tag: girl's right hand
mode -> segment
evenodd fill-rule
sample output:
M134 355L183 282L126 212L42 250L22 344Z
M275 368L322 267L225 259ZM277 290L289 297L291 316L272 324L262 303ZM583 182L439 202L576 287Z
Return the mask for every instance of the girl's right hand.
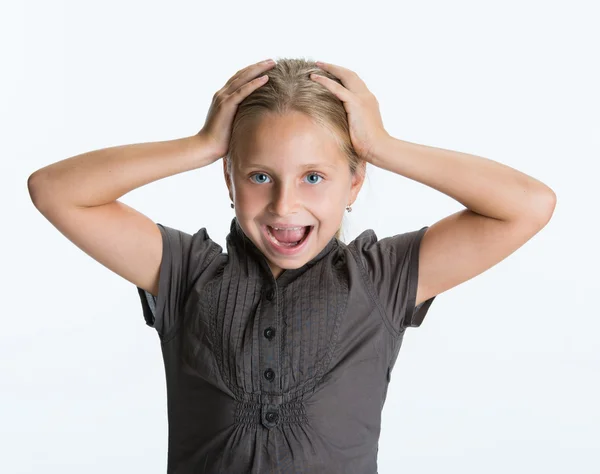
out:
M225 156L228 151L232 125L239 104L252 92L267 82L268 77L260 79L267 70L271 69L276 63L272 60L267 60L249 66L236 72L219 91L215 93L203 127L196 135L204 137L213 148L215 161Z

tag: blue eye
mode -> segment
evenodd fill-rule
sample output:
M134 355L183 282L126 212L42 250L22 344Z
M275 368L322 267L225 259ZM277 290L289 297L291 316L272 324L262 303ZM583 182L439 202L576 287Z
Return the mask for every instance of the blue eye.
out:
M316 173L311 173L306 176L316 176L322 179L324 178L320 175ZM316 182L311 182L311 184L317 184L321 181L317 181L319 182L314 183Z
M249 178L252 179L257 176L261 176L268 177L265 173L255 173ZM312 172L314 173L310 173L306 176L317 176L318 178L325 179L320 174L316 173ZM266 181L262 180L258 182L256 181L252 181L257 184L262 184ZM314 180L309 182L311 184L316 184L320 183L320 181L316 181L316 183Z
M251 177L251 179L256 176L267 176L266 174L262 173L255 173L257 174L253 174ZM262 184L262 182L260 183L256 183L258 184Z

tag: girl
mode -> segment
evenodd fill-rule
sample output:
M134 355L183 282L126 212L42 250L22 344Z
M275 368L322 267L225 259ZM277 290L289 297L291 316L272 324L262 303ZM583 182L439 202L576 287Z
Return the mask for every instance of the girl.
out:
M392 371L406 328L420 326L436 295L474 277L507 257L547 224L557 199L548 186L511 168L484 158L407 142L391 137L383 127L377 100L356 73L337 65L293 59L257 63L240 70L215 94L203 128L194 136L163 142L129 145L91 152L47 166L32 175L28 183L33 203L66 237L99 262L137 286L146 323L159 333L166 372L169 424L168 473L376 473L380 417ZM225 178L234 211L225 253L203 227L193 235L152 221L116 199L146 183L211 164L222 157ZM418 181L461 201L467 208L427 227L381 239L369 228L347 245L339 239L342 216L350 210L362 185L367 162Z

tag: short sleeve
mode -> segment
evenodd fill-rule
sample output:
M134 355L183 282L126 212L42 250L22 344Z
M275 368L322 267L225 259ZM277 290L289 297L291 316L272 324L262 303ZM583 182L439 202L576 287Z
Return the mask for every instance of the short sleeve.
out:
M419 327L423 321L433 301L435 296L423 302L419 306L415 307L418 282L419 260L419 252L421 241L428 227L384 238L379 240L372 228L361 234L351 243L366 272L367 277L372 288L393 328L399 332L408 327Z
M137 287L143 311L143 316L148 326L155 328L159 335L161 340L168 337L178 326L181 318L180 314L191 284L208 266L215 256L221 252L222 247L210 239L205 227L192 235L188 233L157 223L162 237L162 257L159 273L158 295L156 297L144 289Z

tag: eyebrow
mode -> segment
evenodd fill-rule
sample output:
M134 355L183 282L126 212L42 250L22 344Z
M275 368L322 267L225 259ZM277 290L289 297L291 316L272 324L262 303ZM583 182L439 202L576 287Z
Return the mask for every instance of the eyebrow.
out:
M310 163L299 166L300 169L319 168L326 168L335 169L336 167L335 165L327 163ZM252 163L240 166L243 168L259 168L266 169L272 171L269 167L259 163Z

